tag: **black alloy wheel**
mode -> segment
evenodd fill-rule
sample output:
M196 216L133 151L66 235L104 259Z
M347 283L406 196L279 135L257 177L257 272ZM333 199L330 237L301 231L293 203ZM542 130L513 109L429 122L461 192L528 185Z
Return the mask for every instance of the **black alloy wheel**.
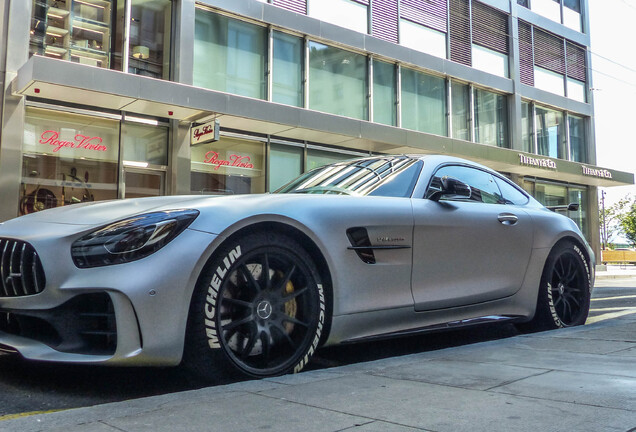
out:
M528 322L516 324L520 331L533 332L581 325L585 324L589 313L592 285L588 261L580 246L570 242L563 242L554 247L548 257L541 278L534 317Z
M274 247L266 247L253 251L238 262L219 290L218 302L220 337L220 343L227 354L238 368L252 375L275 375L290 368L307 349L315 333L317 314L320 309L317 288L310 271L301 260Z
M579 264L580 258L573 251L569 251L560 255L554 263L550 283L552 301L554 309L558 317L564 326L576 325L580 320L582 314L587 315L587 310L583 306L590 306L586 302L588 287L586 282L588 278L583 267Z
M250 234L227 245L216 253L200 279L191 305L183 364L203 379L214 380L220 377L240 375L255 377L265 377L300 371L308 362L320 343L326 318L325 295L318 271L309 255L302 247L289 237L273 233Z

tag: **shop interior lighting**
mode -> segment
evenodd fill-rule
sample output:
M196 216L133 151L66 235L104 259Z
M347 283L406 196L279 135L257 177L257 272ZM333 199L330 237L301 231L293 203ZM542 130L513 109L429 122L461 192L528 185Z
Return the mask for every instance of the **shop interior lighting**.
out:
M99 30L90 29L85 27L78 26L74 26L73 28L95 33L99 34L104 35L104 32Z
M102 9L106 9L105 8L104 6L80 0L75 0L75 3L79 3L84 4L89 6L98 8Z
M147 168L149 164L146 162L128 161L124 160L123 163L124 166L142 168Z
M159 122L157 120L138 117L130 116L126 115L124 120L128 121L145 124L154 126L158 126Z

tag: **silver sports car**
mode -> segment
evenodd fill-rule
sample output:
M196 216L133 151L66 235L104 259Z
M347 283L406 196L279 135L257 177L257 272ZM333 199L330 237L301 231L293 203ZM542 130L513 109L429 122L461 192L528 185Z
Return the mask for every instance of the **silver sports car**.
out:
M261 377L301 371L318 347L496 321L514 322L523 330L534 331L584 324L588 313L594 276L594 255L573 220L549 210L503 176L487 168L465 160L443 156L375 156L324 166L304 174L272 194L232 196L171 196L79 204L34 213L0 224L0 348L34 360L119 365L179 365L208 380L225 373Z

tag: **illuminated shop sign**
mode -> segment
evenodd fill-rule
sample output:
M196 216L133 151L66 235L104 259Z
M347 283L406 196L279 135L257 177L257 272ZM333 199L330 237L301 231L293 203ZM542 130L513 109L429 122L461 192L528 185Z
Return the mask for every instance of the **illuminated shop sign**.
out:
M540 158L536 158L528 156L523 154L519 154L521 165L533 166L541 168L553 169L557 169L556 162L550 159Z
M219 120L213 120L213 121L191 128L191 145L195 145L210 142L218 141L220 132L220 125Z
M219 168L223 166L239 168L253 169L255 167L251 162L251 156L242 156L234 154L230 154L227 159L219 159L219 153L215 151L208 151L204 157L204 163L213 165L215 166L214 170L218 170Z
M582 171L583 175L591 176L596 177L603 178L612 179L612 174L609 170L605 169L600 169L588 167L583 165L582 167Z
M52 130L47 130L41 134L39 142L41 144L47 144L54 147L51 150L55 153L63 148L82 149L104 152L108 150L107 146L102 145L103 139L97 136L89 136L80 134L76 134L73 141L59 140L60 136L59 132Z

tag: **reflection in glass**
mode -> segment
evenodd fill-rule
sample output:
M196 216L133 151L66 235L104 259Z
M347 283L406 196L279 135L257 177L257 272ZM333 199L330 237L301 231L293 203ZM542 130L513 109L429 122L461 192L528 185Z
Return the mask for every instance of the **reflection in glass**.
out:
M275 31L273 38L273 61L272 70L273 74L272 87L272 101L285 104L299 107L303 107L303 85L302 81L303 59L303 39L283 33Z
M168 127L152 126L130 123L124 123L122 126L123 148L123 160L147 163L153 165L168 165Z
M402 113L402 127L415 130L443 136L447 136L445 79L422 73L408 68L402 68L402 87L401 91Z
M508 136L507 101L506 96L479 89L475 89L474 96L475 100L474 104L475 108L475 141L479 143L501 147L508 147L507 136Z
M583 118L577 117L572 115L568 115L568 124L570 148L570 160L581 162L587 162L587 156L584 127L586 126Z
M563 126L563 113L536 106L535 111L535 119L537 138L537 150L538 154L551 157L565 159L567 156L565 149Z
M164 173L162 172L146 172L126 170L125 175L125 198L135 198L153 196L160 196L164 195L163 183Z
M119 148L119 121L90 116L69 114L27 107L23 143L22 176L19 214L21 215L69 204L117 198L117 183Z
M353 158L354 156L347 154L333 152L314 149L307 149L307 170L311 170L324 165L333 163Z
M36 54L98 67L109 68L110 64L113 13L112 2L104 0L35 0L33 4L31 24L30 54Z
M348 51L314 42L309 42L309 108L338 115L366 120L368 116L367 79L367 60L365 56Z
M521 118L522 140L522 150L529 153L534 153L533 130L533 126L532 105L527 102L521 102Z
M579 203L579 209L576 211L568 211L567 216L572 219L586 236L589 234L588 229L587 206L587 189L571 187L569 189L568 203Z
M169 54L171 27L171 0L132 0L129 42L129 73L165 79L169 79Z
M199 9L195 10L195 28L193 85L206 88L265 100L266 94L266 77L265 70L266 63L267 29L263 27Z
M249 140L225 137L221 137L219 141L191 147L191 190L193 194L222 194L226 195L233 194L258 193L265 192L265 143Z
M451 98L452 120L452 138L470 141L470 89L468 85L453 81L451 84Z
M270 164L269 187L269 191L273 191L284 185L302 173L303 167L302 159L303 157L303 149L295 146L275 144L272 143L270 149Z
M396 77L396 70L394 64L382 62L377 60L373 60L373 122L395 126L397 123L397 113L396 106L397 100Z

